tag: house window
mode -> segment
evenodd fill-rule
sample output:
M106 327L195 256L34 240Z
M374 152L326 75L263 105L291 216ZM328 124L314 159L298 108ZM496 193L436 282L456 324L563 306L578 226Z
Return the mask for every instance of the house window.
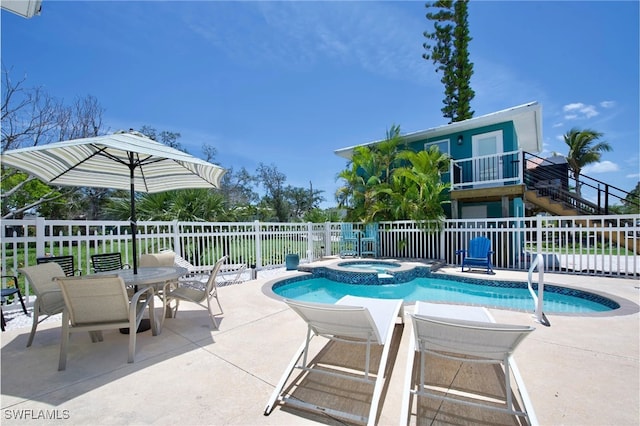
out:
M424 148L425 152L426 151L430 150L432 146L436 146L442 154L446 154L446 155L450 156L449 139L439 140L440 141L429 142L425 143ZM447 182L449 178L449 171L445 171L447 172L442 173L442 178Z
M449 155L450 154L449 145L449 140L447 139L443 139L445 140L441 140L432 142L428 142L424 144L424 150L428 150L433 146L437 146L439 150L441 153Z

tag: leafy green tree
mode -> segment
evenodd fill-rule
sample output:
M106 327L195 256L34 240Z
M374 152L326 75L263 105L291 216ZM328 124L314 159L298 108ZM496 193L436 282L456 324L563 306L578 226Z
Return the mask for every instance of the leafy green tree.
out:
M145 221L169 221L173 220L186 221L224 221L227 217L224 198L213 189L197 188L199 189L185 189L149 194L136 194L136 215L138 220ZM120 197L112 197L109 205L106 209L110 219L121 220L128 220L130 215L129 195L122 192Z
M264 188L265 192L263 199L264 204L272 210L276 220L280 222L284 222L288 221L290 214L289 204L287 203L284 184L286 180L286 176L282 172L278 171L275 165L268 166L262 163L260 163L257 169L257 173L256 178L260 185Z
M341 222L341 216L339 210L335 208L331 208L323 210L319 208L315 208L305 213L304 220L306 222L318 223L331 222Z
M444 213L441 206L444 200L444 193L449 186L441 182L441 174L448 170L449 158L441 153L436 147L429 151L415 152L400 146L402 142L398 127L394 127L387 134L387 139L374 147L361 146L354 149L353 156L346 169L338 175L346 183L338 190L337 199L340 207L346 209L346 220L353 221L373 222L384 220L404 220L408 219L419 220L442 219Z
M355 221L373 222L383 220L391 220L392 215L389 202L391 197L391 190L390 186L392 171L398 164L397 154L402 140L399 126L394 125L387 131L385 140L373 146L361 146L354 149L353 155L346 169L339 173L338 177L344 180L344 186L340 187L335 195L339 207L346 209L346 220Z
M50 96L41 88L32 88L24 87L25 79L14 83L3 65L1 114L2 150L7 150L45 144L62 140L95 136L102 132L102 119L103 109L92 95L77 99L70 105L66 105ZM98 192L86 192L79 188L50 186L25 173L2 165L0 199L3 218L19 218L28 212L34 212L51 219L72 219L82 216L93 220L90 216L99 207L93 202L101 199L97 196L93 199L87 197Z
M640 214L640 182L638 182L633 190L628 193L626 197L622 201L623 209L623 213Z
M398 154L399 159L405 160L408 164L395 170L393 176L397 178L398 186L401 192L395 191L396 195L405 193L404 197L396 197L396 203L398 211L408 218L417 221L425 221L432 220L440 223L446 217L442 205L447 202L446 191L450 188L450 184L442 182L441 175L449 170L449 156L441 153L436 146L432 146L429 150L416 152L408 150L403 151Z
M468 0L439 0L424 4L428 8L436 11L426 13L426 18L433 22L433 32L426 31L422 34L429 40L422 45L426 51L423 55L424 60L431 60L436 67L436 72L441 71L442 75L441 81L444 85L443 116L450 119L450 123L465 120L473 117L474 112L471 108L471 102L475 96L475 92L471 88L470 81L473 74L473 63L470 62L468 49L469 43L472 39L469 34L468 15Z
M178 150L185 152L188 152L182 146L182 145L178 140L181 136L181 134L177 132L163 131L158 132L155 128L147 125L143 125L140 129L139 132L143 134L153 140L163 143L163 144Z
M586 166L600 161L602 152L608 152L612 150L611 145L605 141L599 141L603 134L594 130L588 129L581 130L577 128L573 128L564 135L564 141L567 145L569 149L568 153L566 157L568 164L576 183L576 195L581 196L581 189L580 176L582 169Z
M320 194L324 191L288 186L285 189L285 196L290 205L291 216L290 220L295 221L303 221L308 212L318 209L319 203L324 200Z

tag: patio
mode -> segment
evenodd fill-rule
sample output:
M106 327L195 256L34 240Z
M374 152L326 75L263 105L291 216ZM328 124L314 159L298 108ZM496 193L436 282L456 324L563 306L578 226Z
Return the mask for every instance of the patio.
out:
M218 331L210 331L207 312L196 305L182 304L178 317L165 321L162 334L156 337L144 332L138 336L136 363L126 363L127 337L116 332L105 332L104 343L93 344L85 333L75 334L71 340L66 371L57 372L60 336L59 318L40 323L32 348L25 348L30 326L12 327L12 320L2 335L2 424L54 423L77 424L186 424L195 425L230 424L245 425L344 424L335 420L278 406L269 417L263 416L264 407L289 360L304 338L306 326L284 303L263 295L262 286L275 275L262 270L256 280L218 288L225 313ZM515 356L541 424L598 425L606 424L635 425L639 423L640 360L639 355L640 318L636 308L615 315L595 317L548 315L552 327L535 324L530 313L489 309L497 321L536 326L536 330L517 350ZM394 353L389 356L394 365L381 405L377 424L394 425L399 421L408 342L412 326L406 321ZM605 293L638 304L640 283L635 279L593 277L545 273L545 282ZM498 270L493 278L526 281L526 273ZM459 268L445 267L440 272L459 274ZM279 269L278 276L298 273Z

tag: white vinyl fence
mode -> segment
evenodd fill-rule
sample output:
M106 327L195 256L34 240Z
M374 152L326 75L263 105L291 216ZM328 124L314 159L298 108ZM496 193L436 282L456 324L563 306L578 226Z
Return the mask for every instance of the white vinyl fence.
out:
M437 259L449 264L459 264L457 250L466 248L469 240L477 236L486 236L492 241L493 263L496 269L526 270L537 254L544 255L545 269L549 272L627 277L640 276L640 215L605 216L574 216L570 217L542 216L518 218L447 220L440 227L408 221L378 223L378 257L406 259ZM229 263L243 263L258 270L284 266L286 254L298 254L301 264L340 254L340 223L310 223L220 222L138 222L138 254L154 252L164 249L172 249L195 265L211 265L224 254L230 255ZM120 251L125 263L132 263L131 237L129 221L63 221L38 219L0 220L1 241L0 248L2 275L15 275L19 267L34 264L36 257L74 254L77 268L86 273L91 273L90 254ZM354 224L354 229L364 229L364 224Z

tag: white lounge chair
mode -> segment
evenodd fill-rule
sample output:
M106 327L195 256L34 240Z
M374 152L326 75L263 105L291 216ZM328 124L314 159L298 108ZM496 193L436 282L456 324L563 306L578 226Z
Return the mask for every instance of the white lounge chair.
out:
M199 281L206 282L214 269L215 265L204 265L196 266L181 256L172 251L162 251L161 253L171 252L175 259L175 265L186 268L188 271L188 275L183 279L187 281ZM242 282L242 275L247 269L247 264L222 264L217 274L218 285L225 285L238 283ZM226 256L227 260L230 257Z
M267 403L264 414L269 415L278 402L296 407L373 425L376 420L379 404L385 379L384 375L397 317L402 318L402 300L375 299L352 296L345 296L334 304L324 304L285 300L285 303L301 316L308 326L307 337L292 359ZM302 381L314 374L323 374L341 380L353 381L373 386L368 415L356 414L332 407L322 406L320 401L310 400L301 400L296 394L296 390L303 387ZM330 365L328 361L323 363L322 354L332 342L340 342L351 344L365 345L364 359L349 359L349 369L342 365ZM382 346L377 372L373 375L370 370L372 346ZM332 341L320 351L310 351L310 343L314 336L321 336ZM285 386L295 368L302 371L285 390ZM358 394L363 400L369 397ZM327 392L334 391L332 387ZM337 381L334 385L339 388Z
M487 309L480 307L417 302L411 317L414 331L410 341L400 424L408 424L415 396L430 398L490 410L525 421L532 425L538 424L531 402L512 354L519 344L534 328L529 326L497 324ZM480 376L481 370L472 370L484 389L478 389L465 381L461 370L463 363L476 363L495 364L491 374L498 378L503 377L504 383L487 383L487 377ZM456 361L455 372L447 376L442 365L436 365L438 358ZM432 413L442 421L448 415L440 404ZM459 416L468 422L484 422L489 425L493 420L471 418ZM414 408L419 424L422 419L416 398ZM415 354L419 354L419 365L414 372ZM518 392L519 399L514 399L514 390ZM511 382L512 376L515 382L515 390ZM427 379L428 371L432 377ZM467 409L465 416L470 416Z

